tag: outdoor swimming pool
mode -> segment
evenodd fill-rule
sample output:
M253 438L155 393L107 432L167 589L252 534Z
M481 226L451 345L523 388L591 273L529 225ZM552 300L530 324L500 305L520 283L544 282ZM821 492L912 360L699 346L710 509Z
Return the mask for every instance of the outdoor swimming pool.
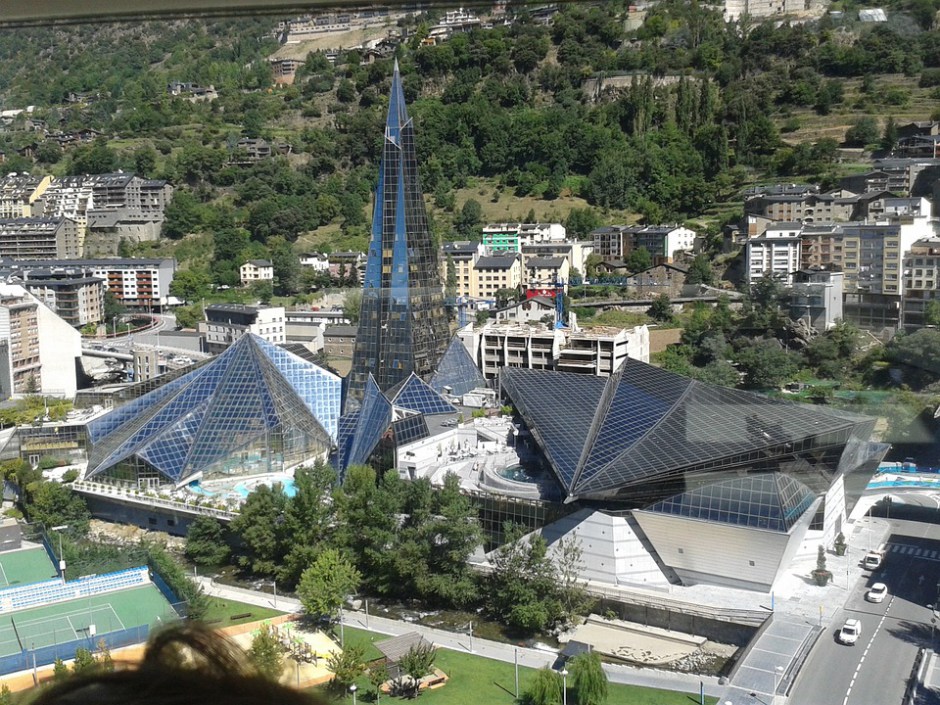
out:
M534 473L521 465L517 464L496 471L498 475L506 479L513 481L533 484L539 482Z

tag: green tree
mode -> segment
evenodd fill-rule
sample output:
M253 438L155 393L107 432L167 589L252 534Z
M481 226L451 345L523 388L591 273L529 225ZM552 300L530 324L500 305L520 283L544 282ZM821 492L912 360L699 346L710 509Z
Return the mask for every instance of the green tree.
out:
M71 153L68 168L68 173L73 175L96 174L103 174L116 171L118 164L117 154L108 146L106 140L100 138L90 145L82 145L75 148Z
M126 313L127 309L122 302L111 290L105 292L104 301L103 315L106 322L110 323Z
M260 484L255 490L250 493L239 514L230 524L231 531L241 539L243 549L238 558L238 563L241 567L258 575L271 576L275 575L284 556L287 539L284 529L287 498L278 484L273 488Z
M361 575L352 562L337 549L330 548L320 552L312 565L303 572L296 592L306 613L315 617L328 614L333 619L348 595L356 592L361 581Z
M556 547L554 559L559 598L566 614L569 619L578 614L585 614L595 602L587 593L586 588L587 584L579 578L585 567L582 559L583 555L580 540L573 536L559 540Z
M868 145L877 143L879 139L878 123L873 116L863 115L856 119L846 132L845 141L846 145L864 147Z
M699 253L692 261L686 276L686 282L689 284L699 284L712 285L714 282L714 276L708 256Z
M99 639L97 646L98 652L96 657L100 670L107 672L113 672L115 668L115 665L107 642L103 639Z
M67 525L71 536L83 536L87 534L90 523L91 515L84 500L81 496L62 484L52 481L42 481L34 490L28 492L27 508L29 517L33 521L41 522L47 527L61 525Z
M754 389L776 389L791 379L798 369L798 364L795 356L784 349L776 339L761 339L747 344L736 354L736 361L739 368L745 373L744 383L747 388Z
M187 557L197 565L206 566L216 566L221 565L227 560L230 553L230 549L226 542L225 532L221 523L212 517L199 516L191 523L187 532L185 552Z
M933 299L928 301L924 309L924 324L927 326L940 327L940 301Z
M353 323L358 323L360 314L362 295L362 289L351 289L346 292L342 306L344 317L348 319Z
M53 682L61 682L68 679L70 675L70 672L68 667L62 659L56 658L54 663L53 674Z
M163 236L173 239L179 239L190 233L197 232L203 224L202 207L193 193L185 189L176 189L171 200L164 208L164 219L161 230Z
M546 542L539 534L523 541L524 529L517 525L509 525L506 531L506 543L498 549L493 561L494 567L489 577L489 606L496 616L513 628L528 632L542 631L555 622L564 612L557 594L557 584L553 565L548 556Z
M176 319L177 327L181 329L195 329L199 321L204 320L204 313L202 303L197 303L190 306L182 306L175 309L174 314Z
M572 687L577 705L602 705L607 702L608 690L608 679L596 650L576 655L570 662L569 669L571 676Z
M899 138L897 125L893 116L889 116L885 123L881 138L881 149L891 152L895 147Z
M75 655L72 666L72 674L86 673L98 669L98 662L94 655L90 650L83 647L80 647L75 650Z
M412 697L416 697L420 692L420 680L425 676L432 673L433 666L437 651L431 644L420 644L411 647L401 658L398 664L403 674L409 677L412 690Z
M536 672L535 678L524 694L523 701L530 705L561 705L563 684L562 678L559 673L546 666Z
M667 294L661 294L653 299L652 303L646 314L655 320L665 322L671 321L673 316L671 300Z
M361 646L348 644L340 651L333 651L327 659L327 669L333 673L331 684L334 689L345 694L348 690L349 685L362 675L366 669L364 658L365 654L364 650Z
M463 205L454 223L456 230L462 237L474 239L478 227L482 222L482 208L479 202L473 199L468 199Z
M383 663L370 665L368 672L370 682L375 692L375 702L379 702L382 686L390 680L389 668Z
M253 637L248 654L248 659L259 673L271 680L277 682L282 674L284 669L283 651L279 640L272 627L267 624L263 624Z
M211 281L210 275L203 268L192 268L177 271L170 285L170 293L183 301L192 302L201 300L209 293Z
M336 508L332 498L332 490L336 483L336 472L328 465L319 461L312 467L300 467L295 472L295 494L289 499L284 517L286 534L291 537L290 546L278 573L278 579L288 585L297 585L302 574L313 562L320 551L332 545L336 528Z
M653 263L652 257L649 251L644 247L640 247L631 251L625 260L626 267L631 273L635 273L643 271L651 267Z
M588 239L593 230L601 226L602 221L596 210L590 207L583 208L573 208L569 213L568 217L565 222L566 234L579 240L584 240Z

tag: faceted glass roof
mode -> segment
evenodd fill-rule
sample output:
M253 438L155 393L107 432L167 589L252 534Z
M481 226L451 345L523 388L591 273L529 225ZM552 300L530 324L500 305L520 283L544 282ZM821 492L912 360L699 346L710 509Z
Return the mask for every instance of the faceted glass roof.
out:
M780 473L769 473L735 478L711 484L673 496L650 506L645 511L675 515L690 518L787 533L814 501L815 495L810 489L795 479Z
M453 405L444 399L433 389L413 372L410 377L400 386L391 398L392 403L397 407L425 414L455 413L456 409Z
M474 389L488 386L486 380L482 373L476 365L466 348L458 337L454 337L439 363L437 368L430 380L430 386L437 392L442 394L446 392L459 397L470 392Z
M86 477L91 478L134 456L145 461L170 480L180 483L267 437L295 438L298 432L313 445L329 448L337 434L341 389L340 378L253 335L245 335L214 360L91 422L87 427L93 445Z
M360 408L357 414L355 429L348 443L348 452L340 461L343 468L353 465L364 464L367 460L392 421L392 404L382 393L375 380L370 374L367 379Z
M569 497L610 497L622 488L672 477L684 471L741 465L764 458L785 456L807 451L810 447L829 448L844 444L855 427L869 421L863 417L770 399L758 394L708 385L629 358L610 378L517 368L504 368L499 379L502 386L544 452Z

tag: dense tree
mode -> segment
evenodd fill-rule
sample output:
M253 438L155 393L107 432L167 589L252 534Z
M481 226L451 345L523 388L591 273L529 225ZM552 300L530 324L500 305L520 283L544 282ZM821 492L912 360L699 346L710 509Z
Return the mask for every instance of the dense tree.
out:
M343 649L331 652L327 660L327 667L333 674L331 685L335 690L344 694L348 691L349 685L362 675L366 669L364 658L365 654L364 649L357 645L345 644Z
M258 672L272 681L278 681L284 669L284 661L282 647L273 627L263 623L253 637L248 653L248 659Z
M178 189L174 192L173 197L164 209L164 220L161 231L163 235L172 239L177 239L200 229L202 222L202 213L200 204L190 190Z
M563 608L557 596L557 586L552 562L548 555L546 541L538 534L525 539L522 527L512 525L507 527L505 539L506 543L498 549L493 560L493 570L489 577L489 607L496 616L515 629L526 632L542 631L555 622L563 613Z
M530 705L561 705L563 684L560 674L547 666L538 670L529 688L525 691L523 700Z
M239 514L230 524L231 530L241 539L243 546L238 557L238 563L242 568L258 575L271 576L276 574L285 554L285 533L284 528L287 499L279 484L272 488L265 485L260 485L251 492L243 505Z
M652 257L649 251L644 247L640 247L631 251L625 260L625 264L631 273L635 273L643 271L651 267L653 263Z
M762 339L747 343L736 353L736 361L739 367L744 374L744 386L750 389L775 389L791 379L799 367L795 355L784 349L782 345L775 339Z
M871 116L864 115L857 118L846 132L845 141L846 145L863 147L878 143L879 139L879 133L877 121Z
M227 544L224 529L219 521L211 517L199 516L190 524L187 532L185 552L187 557L197 565L208 566L217 566L223 564L228 558L230 550Z
M576 655L569 663L572 687L577 705L602 705L606 703L608 692L608 680L597 651L590 651Z
M297 592L306 614L316 617L327 615L332 619L341 607L346 597L356 592L361 581L361 575L352 562L337 549L329 548L319 553L313 563L302 574L298 585Z
M52 481L42 481L37 486L27 487L27 509L31 521L43 523L47 527L67 525L70 535L81 536L87 534L91 516L83 497L62 484Z
M686 277L686 283L691 284L699 284L712 285L714 282L714 275L709 258L703 254L699 254L694 257L689 267Z
M668 294L661 294L654 298L650 307L646 314L655 320L665 322L671 321L673 317L672 304Z

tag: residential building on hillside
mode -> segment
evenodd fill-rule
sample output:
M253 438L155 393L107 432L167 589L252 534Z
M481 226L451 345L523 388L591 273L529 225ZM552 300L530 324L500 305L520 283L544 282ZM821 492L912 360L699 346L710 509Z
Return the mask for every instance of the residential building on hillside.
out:
M442 281L447 282L447 267L453 263L456 286L455 297L469 297L474 295L473 283L474 279L474 270L477 260L484 255L485 249L482 242L470 241L454 241L444 243L442 247Z
M172 259L150 259L117 258L113 259L63 259L53 262L38 260L24 260L0 259L0 270L20 277L19 273L40 270L55 272L55 276L95 277L104 281L106 290L127 307L146 310L159 310L168 303L169 291L176 269L176 261Z
M517 291L523 282L522 258L520 254L512 252L498 252L493 254L483 256L478 258L474 267L471 282L470 296L477 298L494 299L498 291L505 289Z
M367 256L364 253L358 252L344 251L346 252L334 252L329 255L329 264L328 269L331 277L336 278L346 278L358 282L363 281L366 271Z
M792 281L792 273L799 269L801 262L801 224L793 222L781 222L769 227L761 236L748 239L746 246L746 272L747 282L751 283L764 277L769 277L788 283Z
M677 225L631 226L614 225L595 229L592 233L594 252L605 261L622 261L634 251L644 247L652 255L654 264L671 263L679 252L692 252L696 235L694 231Z
M788 289L788 299L789 317L794 320L802 319L812 328L820 332L831 329L838 321L843 319L843 286L844 274L839 271L808 269L795 272L792 279L793 283Z
M302 267L308 268L318 272L328 272L330 269L330 261L328 255L321 253L305 253L300 256L299 260Z
M240 280L243 285L247 285L257 281L274 281L274 271L273 264L267 260L250 260L241 265L239 270L240 274Z
M682 296L683 290L686 285L687 269L669 264L659 264L637 273L632 274L626 279L625 286L630 293L640 298L652 299L662 294L666 294L672 299Z
M198 323L197 330L205 336L207 352L220 353L247 334L253 334L274 345L285 344L286 338L285 307L259 307L236 304L212 304L205 307L205 320Z
M905 282L902 300L902 325L905 330L913 330L929 324L925 317L926 306L932 301L940 301L940 236L917 240L904 255L903 268Z
M81 353L81 334L35 298L23 287L17 284L0 284L0 397L5 399L18 394L43 394L73 399L77 389L77 366Z
M576 272L583 276L586 271L587 257L594 252L593 242L570 240L522 244L523 265L526 266L527 258L552 256L568 258L572 277Z
M52 181L52 176L33 176L26 174L11 174L0 179L0 218L5 219L28 218L37 214L33 212L35 202L40 199Z
M840 182L844 188L857 193L869 191L888 191L899 196L915 195L933 197L932 185L940 175L940 159L887 157L873 161L874 169L867 173L846 177Z
M752 18L764 18L800 14L811 10L813 6L812 0L724 0L723 14L725 21L730 22L736 21L745 16Z
M80 228L74 220L63 217L29 217L24 218L0 219L0 258L5 258L22 260L35 259L56 260L81 256L81 246Z
M894 151L897 156L904 158L920 158L935 159L940 158L940 135L936 134L928 135L915 135L907 137L901 137L898 141Z
M558 223L526 223L510 222L508 223L493 223L485 225L482 229L482 241L487 250L492 252L499 251L521 252L524 245L548 242L563 242L567 234L564 226Z
M527 296L555 296L560 283L562 293L567 293L570 276L570 265L568 259L563 256L533 256L525 259L525 284Z
M98 324L104 320L104 280L96 277L76 277L43 270L30 270L22 272L22 284L29 292L73 327L80 328L88 324Z

